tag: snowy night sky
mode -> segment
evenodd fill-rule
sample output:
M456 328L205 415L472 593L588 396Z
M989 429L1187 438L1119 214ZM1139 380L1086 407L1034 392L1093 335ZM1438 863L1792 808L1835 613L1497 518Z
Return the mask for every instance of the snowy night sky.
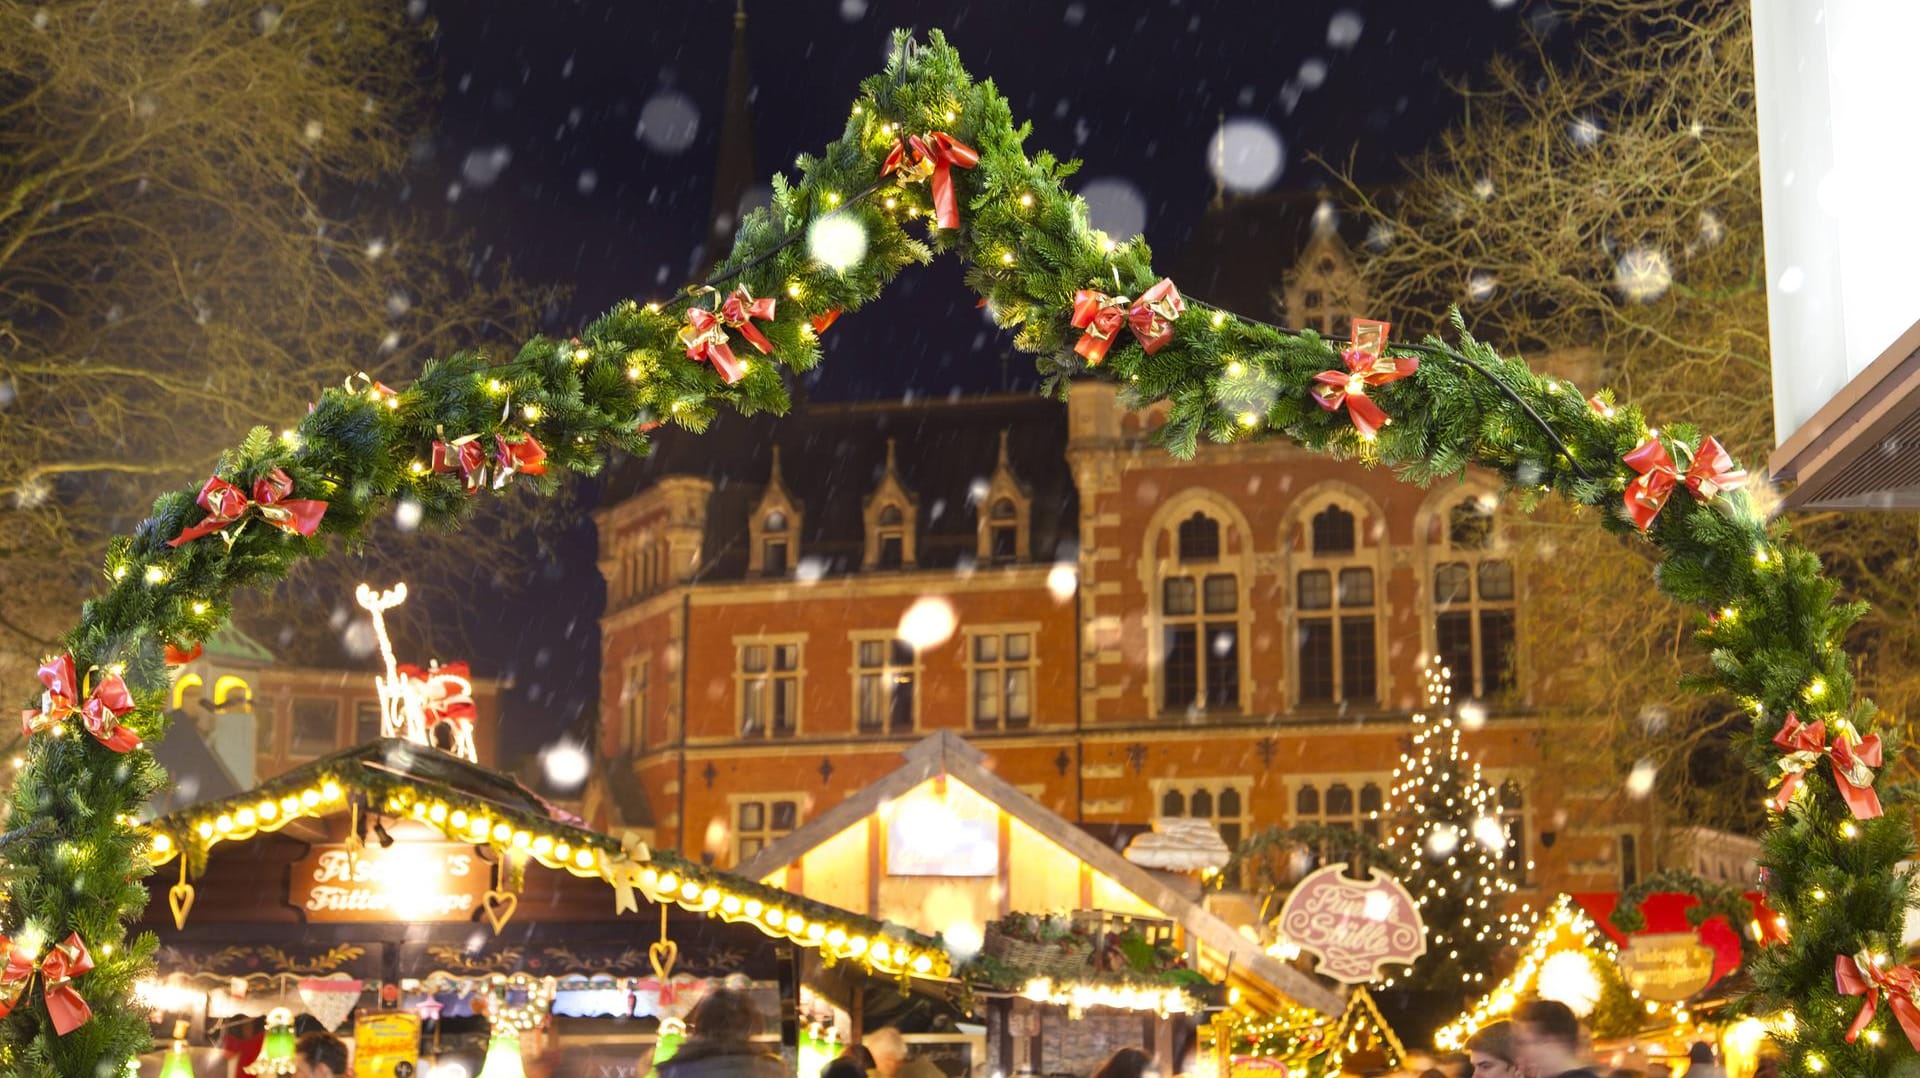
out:
M1176 255L1216 189L1208 151L1225 118L1236 182L1254 189L1312 189L1325 175L1310 157L1353 163L1363 182L1392 182L1399 159L1418 152L1458 111L1445 80L1471 75L1498 51L1526 48L1528 27L1551 31L1553 10L1538 0L1173 0L908 3L889 0L748 0L756 166L763 177L837 136L861 78L880 69L891 28L944 29L977 78L991 77L1034 131L1027 145L1084 161L1071 186L1089 198L1094 224L1120 236L1141 230L1164 263ZM622 299L667 296L701 264L733 26L734 0L633 3L408 1L411 16L433 23L439 99L400 198L448 209L490 260L507 259L529 281L567 283L573 294L542 328L562 335ZM951 259L904 273L883 302L840 324L806 390L817 399L864 399L1032 388L1032 366L976 310ZM593 702L603 592L596 572L588 490L578 525L550 538L526 593L491 611L476 603L460 613L471 636L492 640L475 658L479 670L513 676L502 737L506 760L557 739Z

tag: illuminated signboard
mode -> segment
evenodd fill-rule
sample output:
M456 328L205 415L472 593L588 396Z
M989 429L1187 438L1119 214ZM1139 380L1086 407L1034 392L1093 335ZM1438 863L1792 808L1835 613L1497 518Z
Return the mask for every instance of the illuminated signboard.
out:
M887 809L887 874L894 876L988 878L998 875L1000 852L997 807L973 792L952 783L943 791L928 783L896 801Z
M368 846L355 857L341 844L316 844L293 866L289 902L311 922L431 921L468 921L478 909L491 880L491 865L479 858L471 846L447 843L404 842L391 847Z

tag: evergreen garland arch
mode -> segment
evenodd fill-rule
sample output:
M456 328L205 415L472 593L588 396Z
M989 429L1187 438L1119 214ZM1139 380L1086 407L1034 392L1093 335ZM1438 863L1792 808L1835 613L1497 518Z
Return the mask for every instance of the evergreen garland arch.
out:
M625 301L570 340L533 339L506 361L467 351L433 362L398 392L361 378L321 394L310 413L282 435L259 430L221 459L214 473L246 492L281 472L284 498L324 501L324 516L311 536L269 525L254 505L227 532L169 544L208 515L189 490L161 495L148 518L109 549L105 588L63 640L85 694L117 670L132 692L124 725L150 742L165 736L166 648L203 639L224 622L235 589L273 584L298 557L321 555L330 536L352 545L373 513L396 497L417 501L428 524L453 525L469 502L462 461L478 485L554 487L561 473L596 473L610 449L643 454L654 423L702 429L722 404L746 412L788 407L782 372L810 369L831 319L872 301L903 267L949 251L968 261L967 280L1061 395L1071 376L1112 378L1135 408L1165 402L1164 446L1189 457L1202 436L1219 443L1278 435L1335 457L1391 467L1410 483L1458 477L1469 464L1501 475L1524 507L1551 492L1593 509L1597 525L1657 548L1662 590L1703 612L1696 637L1712 661L1692 687L1731 698L1753 715L1750 762L1769 777L1783 773L1773 738L1791 711L1833 730L1871 732L1875 708L1857 696L1842 636L1862 612L1743 490L1696 498L1682 481L1642 537L1620 503L1637 470L1622 459L1649 440L1690 462L1704 439L1685 426L1653 431L1636 409L1539 374L1470 337L1456 313L1457 343L1392 344L1386 355L1419 358L1417 372L1366 391L1392 421L1363 438L1344 407L1331 412L1312 397L1316 374L1342 369L1341 347L1314 334L1286 332L1188 297L1164 344L1149 355L1120 324L1103 363L1087 365L1068 318L1082 289L1139 297L1158 282L1142 239L1116 243L1088 227L1084 204L1061 186L1074 165L1021 149L1025 135L991 81L974 82L939 33L919 48L902 32L886 72L866 79L841 135L820 156L800 158L797 179L775 176L773 204L743 221L731 256L707 283L660 304ZM4 838L0 929L32 960L76 933L94 966L65 984L91 1004L93 1020L61 1036L50 1025L44 978L36 978L0 1024L0 1071L33 1076L112 1074L149 1045L146 1017L130 995L157 947L151 935L128 941L124 926L147 905L148 836L130 820L166 777L148 751L112 752L73 712L34 735L12 794L13 829ZM1886 1075L1915 1054L1882 1007L1874 1038L1844 1039L1859 1003L1835 992L1835 958L1868 953L1899 958L1913 840L1905 809L1856 820L1820 750L1797 758L1805 783L1765 838L1771 905L1788 920L1792 941L1755 956L1750 1011L1794 1013L1784 1074ZM943 181L910 145L892 174L882 168L904 135L920 137L927 159L944 160L961 226L922 231ZM838 270L810 255L807 234L827 221L858 225L865 251ZM737 364L691 361L684 330L698 350L728 340ZM730 313L765 335L765 351L726 321ZM734 289L745 289L739 309L711 313ZM435 471L436 440L453 471Z

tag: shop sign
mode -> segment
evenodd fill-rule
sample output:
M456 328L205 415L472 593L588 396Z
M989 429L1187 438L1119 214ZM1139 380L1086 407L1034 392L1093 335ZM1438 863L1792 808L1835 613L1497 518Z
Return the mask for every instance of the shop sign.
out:
M343 844L315 844L292 868L289 903L301 911L309 922L470 921L488 888L491 866L477 856L472 846L448 843L404 842L390 847L368 846L353 857Z
M1710 985L1713 980L1715 951L1704 945L1693 933L1655 933L1632 936L1618 958L1618 964L1627 983L1641 995L1650 1000L1661 1002L1679 1002L1690 998Z
M1283 939L1320 959L1317 973L1343 983L1356 984L1376 980L1380 966L1411 963L1426 952L1424 927L1413 899L1396 879L1372 868L1366 881L1348 878L1345 863L1326 866L1306 876L1287 898L1276 924Z
M401 1011L377 1013L359 1016L354 1027L354 1075L377 1078L416 1078L420 1044L421 1018L416 1013Z

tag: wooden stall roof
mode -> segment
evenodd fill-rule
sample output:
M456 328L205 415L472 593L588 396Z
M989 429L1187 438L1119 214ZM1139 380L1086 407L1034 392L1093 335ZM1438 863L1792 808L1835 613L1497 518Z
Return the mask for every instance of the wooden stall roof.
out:
M809 851L879 811L882 805L941 775L954 778L1141 899L1175 920L1191 938L1221 956L1221 961L1235 976L1268 986L1274 996L1333 1016L1344 1013L1343 998L1308 975L1275 959L1220 918L1200 906L987 769L981 752L950 731L941 731L907 749L904 765L773 842L737 868L738 874L758 880L770 877L798 861Z

